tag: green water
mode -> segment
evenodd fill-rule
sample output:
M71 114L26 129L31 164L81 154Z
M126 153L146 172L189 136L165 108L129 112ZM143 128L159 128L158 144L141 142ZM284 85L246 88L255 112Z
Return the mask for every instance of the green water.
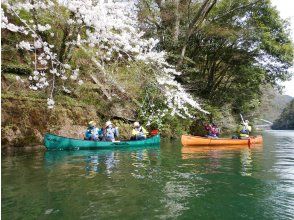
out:
M182 148L180 142L163 142L160 147L117 150L45 152L24 152L9 156L2 157L2 219L173 219L293 219L294 213L294 131L270 131L263 133L264 141L263 147L254 147L250 149L246 147L236 149L226 148Z

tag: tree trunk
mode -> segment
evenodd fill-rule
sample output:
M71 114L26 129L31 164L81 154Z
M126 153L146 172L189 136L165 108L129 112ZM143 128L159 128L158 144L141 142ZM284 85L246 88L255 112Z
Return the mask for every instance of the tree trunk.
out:
M66 44L69 33L69 28L67 24L65 28L63 31L63 36L59 52L59 60L62 64L64 61L64 56L66 49Z
M179 4L179 0L174 0L175 12L174 10L175 14L175 20L174 24L173 37L173 41L176 45L177 44L179 36L180 26L179 28L180 24L180 19Z
M120 92L120 96L132 100L136 105L140 106L140 103L135 99L129 96L122 86L120 86L118 82L108 73L106 71L102 65L101 65L99 61L94 58L96 57L91 56L91 60L96 66L100 72L100 77L104 79L106 83L107 83L115 88ZM86 48L82 46L78 46L87 54L88 54L88 52ZM110 94L108 94L107 97L110 97ZM102 85L102 83L99 83L99 85ZM96 77L97 81L99 80ZM92 79L94 80L93 77Z

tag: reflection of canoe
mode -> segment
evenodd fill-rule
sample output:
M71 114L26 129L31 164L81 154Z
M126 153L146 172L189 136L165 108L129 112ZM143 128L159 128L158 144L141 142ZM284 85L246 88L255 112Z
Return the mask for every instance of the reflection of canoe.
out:
M106 148L110 148L131 147L146 146L155 145L159 145L160 141L160 135L158 135L148 138L144 140L134 141L126 141L114 142L94 141L90 141L86 140L69 138L47 133L45 136L44 141L45 147L48 149L89 149Z
M181 141L183 146L220 146L227 145L225 146L232 145L247 145L261 144L263 141L262 136L250 137L250 139L240 139L220 138L212 138L202 137L196 136L182 135Z
M192 146L182 147L181 152L185 154L201 153L215 151L238 151L243 150L250 149L247 145L230 145L228 146L222 145L220 146L202 146L194 147ZM262 144L256 144L258 145L253 145L255 146L251 149L259 149L258 150L262 149Z
M222 157L222 158L235 156L231 153L234 152L247 152L252 150L257 151L261 151L263 147L263 145L261 144L257 144L252 147L253 148L246 146L248 145L231 145L227 146L223 145L219 146L199 146L195 147L191 146L182 147L181 150L182 155L182 159L191 159L195 158L212 157Z
M157 147L160 145L151 145L153 146L148 146L148 148L142 148L142 146L134 147L130 147L114 149L113 148L105 149L99 149L81 150L57 150L59 151L54 150L50 150L46 151L44 155L46 162L52 164L61 162L65 160L69 160L69 158L76 158L83 157L86 159L93 156L106 157L107 157L113 153L117 154L115 155L122 154L120 155L127 154L136 153L148 150L147 151L156 155L158 155L159 148Z

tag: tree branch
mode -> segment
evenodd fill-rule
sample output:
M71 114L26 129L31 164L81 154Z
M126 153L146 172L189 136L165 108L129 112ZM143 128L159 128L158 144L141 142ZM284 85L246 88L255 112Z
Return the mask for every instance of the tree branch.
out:
M250 6L254 5L259 2L261 1L259 0L257 0L253 2L246 5L243 5L232 9L228 11L221 15L217 16L211 20L213 22L222 18L226 16L235 11L246 8Z
M194 17L192 21L189 25L186 35L184 43L182 47L180 58L177 64L179 66L182 64L185 54L187 46L189 39L194 32L201 24L204 21L208 14L216 3L218 1L216 0L205 0L205 1L200 8Z

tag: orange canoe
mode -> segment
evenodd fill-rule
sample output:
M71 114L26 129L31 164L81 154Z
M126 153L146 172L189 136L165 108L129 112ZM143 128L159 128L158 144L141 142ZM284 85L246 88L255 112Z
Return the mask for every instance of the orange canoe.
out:
M183 146L220 146L227 145L225 146L232 145L248 145L248 146L256 144L261 144L263 141L263 139L261 135L259 135L255 137L251 137L248 139L240 139L220 138L210 138L197 136L183 135L182 134L181 141Z

